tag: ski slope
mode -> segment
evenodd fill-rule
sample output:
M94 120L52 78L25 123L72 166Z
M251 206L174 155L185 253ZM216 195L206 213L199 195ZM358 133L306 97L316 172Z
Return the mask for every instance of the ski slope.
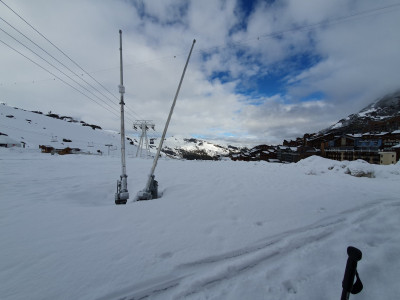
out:
M361 161L341 162L312 157L295 164L269 164L264 162L200 161L160 160L156 172L163 198L116 206L113 199L120 172L119 156L58 155L42 154L31 149L0 149L0 298L8 300L25 299L236 299L339 299L347 256L346 249L349 244L363 250L363 258L359 263L359 272L365 288L359 295L352 295L350 299L397 299L399 294L400 264L398 257L400 250L400 164L388 166L370 165ZM127 158L128 188L131 198L144 187L152 161L139 158Z
M50 146L57 149L63 149L67 147L74 148L79 148L82 152L96 154L100 151L106 155L108 152L117 154L120 150L121 138L118 132L108 130L94 129L88 126L82 126L81 121L71 122L67 121L69 117L65 120L55 119L42 114L35 113L18 108L14 108L6 105L0 102L0 132L19 142L24 142L27 149L34 150L38 149L40 145ZM136 155L137 148L126 140L126 148L128 155ZM112 145L110 148L105 145ZM70 142L63 141L68 139Z

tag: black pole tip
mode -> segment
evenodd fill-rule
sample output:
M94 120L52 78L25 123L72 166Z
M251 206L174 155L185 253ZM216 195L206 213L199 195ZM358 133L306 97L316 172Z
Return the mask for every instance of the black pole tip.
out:
M347 253L348 255L352 260L359 261L362 259L362 252L358 249L354 247L350 246L347 249Z
M122 34L122 30L119 30L119 33Z
M193 42L194 44L196 41L196 39L194 39Z

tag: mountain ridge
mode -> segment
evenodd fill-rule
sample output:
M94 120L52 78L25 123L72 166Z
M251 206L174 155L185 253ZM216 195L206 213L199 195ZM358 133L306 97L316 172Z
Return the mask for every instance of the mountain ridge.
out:
M120 149L120 136L119 132L103 129L99 126L94 124L90 124L72 117L57 114L53 112L45 113L38 111L30 111L15 107L11 107L2 102L0 105L0 136L6 136L27 148L38 149L40 145L48 148L63 149L67 147L75 149L79 149L81 153L102 154L102 153L113 154L117 154L116 150ZM160 153L166 156L178 159L190 159L215 160L228 155L233 151L239 149L233 146L224 146L204 140L192 138L188 138L168 137L164 142L164 146ZM138 153L138 138L130 134L126 134L126 146L127 155L133 157ZM153 144L149 145L151 151L150 156L154 155L158 146L159 139L153 139Z
M372 128L374 123L380 123L392 118L400 117L400 90L395 91L397 92L390 93L378 98L357 113L351 114L347 117L338 121L338 122L329 127L318 132L319 134L340 133L345 134L364 133ZM387 131L399 129L389 127L388 126Z
M0 135L9 135L13 139L18 141L29 147L36 148L40 145L52 145L59 148L72 147L78 148L84 152L109 153L118 149L120 144L120 136L118 132L103 129L99 126L75 119L71 117L59 115L51 112L47 114L37 111L27 111L23 109L8 106L2 102L1 120L7 130L1 129ZM313 138L328 135L358 134L369 132L375 133L390 132L400 129L400 89L395 92L389 93L375 100L357 113L352 114L329 127L315 133L305 134L294 141L282 141L283 146L296 146L303 145L305 138ZM202 139L178 137L171 136L165 139L161 153L172 158L183 159L216 160L243 154L244 157L262 156L278 147L265 145L258 145L249 149L245 147L237 147L230 145L222 145ZM135 156L137 152L138 140L133 136L128 134L126 146L128 155ZM149 146L152 153L156 151L159 140L155 138L156 142ZM85 127L81 132L77 133L78 124ZM17 111L19 121L14 120ZM13 122L19 127L12 126ZM31 131L31 136L26 133ZM55 132L55 128L60 131ZM29 136L28 140L24 136ZM57 124L53 122L62 122Z

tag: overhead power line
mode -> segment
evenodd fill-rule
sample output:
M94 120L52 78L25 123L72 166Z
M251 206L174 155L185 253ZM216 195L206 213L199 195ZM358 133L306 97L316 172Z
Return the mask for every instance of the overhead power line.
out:
M0 0L0 2L4 5L10 10L19 18L33 30L59 51L70 61L94 81L110 95L117 100L120 100L102 84L91 75L79 64L52 42L38 30L26 20L19 14L8 5L4 1ZM95 87L82 78L77 74L70 69L41 47L34 42L24 34L22 33L13 26L1 18L5 22L15 30L21 34L26 38L33 43L43 51L54 59L87 84L113 103L112 100L101 92ZM132 115L135 118L140 117L136 112L131 109L131 112L136 115L136 117Z
M81 91L69 83L52 72L33 60L24 54L5 42L1 40L0 41L0 42L11 49L27 59L42 69L61 81L65 84L77 91L92 101L99 105L105 109L118 117L120 116L114 112L110 110L106 107Z
M48 55L60 64L77 77L83 81L88 85L98 92L99 94L103 95L106 99L110 100L110 99L95 87L84 79L80 77L77 73L72 70L67 66L51 54L42 47L36 43L31 39L23 33L1 17L0 16L0 20L1 20L16 31L23 36L32 43ZM8 33L6 33L3 29L2 31L5 32L7 35L12 36ZM15 40L16 40L13 36L12 38Z
M351 14L322 21L311 24L306 25L298 26L291 28L258 35L251 38L245 39L235 42L231 42L207 48L202 48L198 49L193 53L196 54L205 53L214 50L219 50L230 47L235 46L242 46L263 39L268 39L276 37L289 33L299 31L306 31L311 30L315 28L326 26L330 26L339 23L352 20L357 17L363 17L376 12L381 12L378 14L388 13L393 11L387 9L393 8L400 7L400 2L367 10L351 13ZM182 53L175 56L181 56L185 54Z
M252 38L235 42L225 43L217 46L195 50L193 54L198 53L204 53L213 50L219 50L237 45L237 46L249 44L250 43L262 39L268 39L292 32L312 30L313 29L324 26L330 26L342 22L351 20L357 17L364 17L378 12L379 14L391 12L389 9L400 7L400 3L394 3L385 6L373 8L372 9L356 12L346 15L302 26L296 26L292 28L259 35ZM81 66L62 50L52 42L38 30L2 0L0 2L4 5L33 30L54 47L76 66L100 86L110 95L118 101L118 98ZM165 56L144 62L140 62L136 64L132 64L126 65L126 67L131 66L145 65L153 63L160 60L169 59L185 55L182 53L180 54ZM129 107L125 105L127 109L127 113L135 119L144 119ZM75 73L74 74L80 78L82 78Z
M28 50L47 63L58 71L65 76L85 90L101 101L112 109L118 111L113 107L102 99L100 98L87 88L80 83L64 72L57 67L46 59L41 56L30 48L4 30L0 28L0 31L4 32L6 34L10 37Z

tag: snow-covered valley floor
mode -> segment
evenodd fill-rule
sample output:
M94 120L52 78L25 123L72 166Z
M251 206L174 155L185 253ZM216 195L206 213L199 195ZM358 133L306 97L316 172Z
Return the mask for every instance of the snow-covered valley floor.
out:
M269 299L339 299L344 270L347 258L346 247L352 245L363 251L363 258L359 263L359 272L365 288L359 295L352 295L350 299L397 299L400 292L400 198L400 165L380 166L358 162L337 162L314 157L289 165L258 162L219 162L160 160L156 172L163 198L116 206L113 199L120 172L119 157L77 155L61 156L18 150L0 149L0 299ZM144 186L152 160L127 158L128 188L132 198ZM369 173L374 178L350 176L354 174Z

